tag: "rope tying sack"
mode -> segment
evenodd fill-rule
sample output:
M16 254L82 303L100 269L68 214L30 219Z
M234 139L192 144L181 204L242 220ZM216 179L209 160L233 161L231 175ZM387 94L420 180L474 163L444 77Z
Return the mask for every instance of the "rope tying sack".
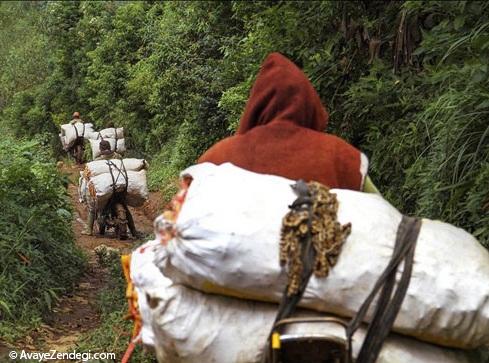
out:
M106 164L108 165L110 174L113 182L112 185L113 190L114 194L117 192L117 188L116 188L118 180L122 176L125 180L124 192L127 192L128 186L128 174L124 164L123 160L119 160L121 161L121 166L120 168L116 166L114 162L111 160L107 160ZM114 173L113 169L114 169L118 172L117 177L114 177Z
M130 361L131 357L136 346L140 339L139 338L142 327L142 321L141 316L139 312L138 297L137 292L136 292L130 275L130 271L131 255L121 255L121 262L125 279L127 283L126 292L126 298L128 302L128 312L124 319L130 319L134 321L133 329L132 329L130 341L121 361L121 363L126 363Z
M87 181L89 181L92 173L91 174L90 168L86 165L84 169L82 175L83 173L83 178Z

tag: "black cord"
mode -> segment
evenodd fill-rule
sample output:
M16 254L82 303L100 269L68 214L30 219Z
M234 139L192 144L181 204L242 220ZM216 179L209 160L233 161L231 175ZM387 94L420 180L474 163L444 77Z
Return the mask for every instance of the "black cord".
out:
M403 216L397 232L396 240L393 254L388 265L379 278L365 301L360 308L357 314L351 321L347 329L347 335L350 352L351 351L352 337L364 319L372 302L380 290L380 294L372 320L368 327L367 333L357 358L356 363L371 363L375 362L382 346L394 323L396 317L399 311L408 288L411 276L414 259L414 255L417 239L421 226L421 220L414 218ZM402 261L404 266L401 278L395 290L396 276L397 271Z

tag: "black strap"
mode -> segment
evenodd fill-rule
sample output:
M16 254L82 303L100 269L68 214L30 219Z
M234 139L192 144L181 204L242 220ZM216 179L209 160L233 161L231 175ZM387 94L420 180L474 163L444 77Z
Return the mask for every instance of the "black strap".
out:
M270 346L271 337L274 332L278 332L278 329L275 329L275 324L279 321L290 316L295 312L297 305L301 299L305 291L309 281L312 275L316 253L312 243L312 200L305 195L298 195L298 197L289 208L297 211L304 210L308 210L308 230L306 238L301 240L301 258L303 267L299 287L297 292L291 296L288 295L288 285L285 287L275 320L272 326L272 329L268 337L265 353L262 360L263 363L269 362L272 360Z
M128 174L124 163L122 159L121 160L121 165L122 171L124 175L124 177L126 181L125 188L125 193L126 191L125 195L127 193L128 185Z
M350 322L346 330L349 358L352 363L352 338L355 332L364 320L371 304L380 291L373 317L355 363L372 363L376 361L383 343L390 331L401 306L408 288L410 281L414 259L415 248L421 225L421 219L403 216L397 230L393 254L386 268L382 273L356 315ZM301 240L301 258L303 267L298 292L290 297L287 293L289 286L285 288L272 329L268 337L267 346L261 362L270 362L272 358L272 351L269 346L272 334L281 330L275 326L277 322L293 314L304 293L313 272L314 261L316 253L312 245L312 202L307 185L297 183L295 192L299 196L289 208L298 211L308 210L308 232L306 237ZM396 275L401 263L403 263L403 270L399 282L396 287Z
M301 256L303 268L299 288L296 294L289 297L287 293L288 287L287 285L282 297L274 324L279 321L293 314L306 289L313 272L314 262L316 254L312 244L311 227L311 221L312 217L311 212L312 205L308 205L309 212L307 237L301 242Z
M111 160L107 160L106 163L108 165L110 174L113 182L112 185L113 191L115 195L116 192L116 188L117 182L121 176L125 179L125 183L124 192L127 192L128 186L128 174L126 168L122 159L121 160L121 166L120 168L115 165ZM115 169L118 173L116 178L114 175L113 169Z
M409 285L413 266L416 243L421 226L421 220L404 215L398 227L393 254L389 263L375 284L372 290L360 308L357 314L350 322L346 331L349 356L349 362L353 361L351 356L352 348L352 337L363 321L375 297L381 291L371 322L368 327L367 333L355 363L374 363L377 359L383 344L392 327L401 306ZM308 234L307 243L302 243L303 272L299 291L289 298L285 289L272 330L268 338L267 347L262 362L271 362L270 339L277 322L291 315L302 297L312 273L315 252L311 244L310 234ZM402 261L403 269L399 282L396 287L396 273Z
M116 180L113 173L112 167L113 165L116 166L109 160L105 162L108 165L110 174L112 179L112 186L111 184L113 191L113 196L116 192Z
M83 127L83 131L81 136L79 135L78 130L76 126L77 121L76 123L71 125L74 127L76 136L76 139L83 138L85 134L85 123L82 123Z
M414 258L415 249L417 240L421 226L421 220L414 218L403 216L397 231L396 241L393 254L389 263L377 281L369 295L360 308L357 314L351 321L347 329L347 335L349 347L351 353L352 339L353 335L364 319L372 302L382 287L372 320L368 327L367 333L355 363L372 363L376 361L383 343L390 331L401 306L410 282ZM396 273L402 261L403 263L403 269L401 277L396 287Z
M117 152L118 140L117 134L117 130L114 126L115 140L115 144L114 151Z
M73 126L75 130L76 138L77 140L79 138L78 129L77 131L76 123L71 125Z

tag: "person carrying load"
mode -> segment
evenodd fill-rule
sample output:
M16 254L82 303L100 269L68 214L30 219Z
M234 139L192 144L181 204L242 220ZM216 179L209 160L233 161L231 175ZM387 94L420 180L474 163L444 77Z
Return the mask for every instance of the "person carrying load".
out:
M126 222L133 237L136 238L140 235L136 229L134 221L126 202L126 191L114 193L104 209L100 214L98 223L99 225L99 232L104 235L106 226L110 224L110 219L115 219L116 225L124 224L121 229L119 225L119 229L118 237L122 239L127 239L127 233ZM116 152L111 150L110 143L106 140L102 140L99 145L101 155L94 160L101 160L122 159L121 155ZM86 228L82 231L82 235L93 235L93 229L94 223L97 218L97 211L93 208L89 208Z
M313 196L310 185L325 186L328 194L330 188L348 189L358 191L379 192L367 176L368 158L357 149L340 138L324 132L328 122L329 116L321 101L319 96L306 76L294 63L279 53L272 53L264 61L251 91L236 134L217 143L208 150L198 159L198 163L210 162L218 165L229 162L243 169L261 174L270 174L298 181L294 187L298 197L283 223L308 211L310 219L312 214ZM306 334L304 337L294 338L281 348L280 325L288 321L302 295L312 273L315 256L310 236L309 243L299 244L298 250L302 250L301 261L302 271L296 280L290 280L279 307L273 330L270 334L268 346L272 348L263 356L263 362L278 362L278 355L282 363L294 362L319 361L311 352L320 349L323 361L345 362L349 349L347 345L328 338L316 340ZM346 225L344 234L348 235L350 226ZM334 320L338 324L346 326L342 321ZM295 286L296 290L288 291ZM290 281L296 281L296 286Z
M84 146L84 137L82 136L78 136L75 142L70 150L75 160L76 160L77 164L82 164L83 162ZM76 123L83 123L83 122L80 117L80 113L77 111L75 111L72 116L72 120L70 122L71 125L75 126Z
M218 165L227 162L253 172L276 175L295 180L316 181L329 187L378 192L367 176L368 160L364 154L340 138L323 132L327 125L329 116L318 95L304 73L291 61L279 53L272 53L264 61L252 89L236 134L217 143L208 150L198 159L199 163L210 162Z

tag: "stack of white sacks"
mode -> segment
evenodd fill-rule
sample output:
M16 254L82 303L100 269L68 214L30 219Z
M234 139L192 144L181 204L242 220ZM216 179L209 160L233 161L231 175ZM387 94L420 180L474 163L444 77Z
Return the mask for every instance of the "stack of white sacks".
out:
M60 140L62 144L64 150L68 150L75 142L78 137L81 137L85 139L90 139L94 131L92 123L87 123L77 122L74 124L67 124L61 125L61 133L59 134Z
M87 163L84 170L80 172L79 187L79 191L80 201L86 203L90 209L98 210L102 210L110 199L114 192L121 192L127 189L126 200L128 205L134 207L141 207L147 199L149 194L147 186L146 176L146 172L148 165L144 159L138 159L128 158L126 159L99 160Z
M124 134L123 128L107 128L99 131L95 131L92 123L77 122L74 124L67 124L61 125L61 132L59 136L64 150L68 150L74 143L78 137L82 137L90 142L92 153L92 158L94 159L101 155L99 145L101 140L107 140L110 144L111 150L123 155L126 150Z
M99 145L101 140L107 140L110 144L111 150L123 155L126 150L124 135L124 131L122 127L120 128L107 128L100 131L95 131L91 132L89 136L89 140L92 152L92 158L94 159L101 155Z
M283 217L296 197L290 187L294 182L281 177L252 173L228 164L217 166L207 163L191 167L183 172L194 177L175 225L178 234L165 247L156 239L133 251L131 261L131 277L136 289L143 326L141 337L144 344L154 346L159 362L185 363L208 362L226 363L237 362L259 362L286 283L286 273L279 265L279 234ZM423 219L416 250L411 282L391 334L385 342L377 363L442 363L480 362L477 352L468 350L489 344L489 253L467 232L446 223ZM344 245L337 264L326 278L312 277L300 305L305 309L301 315L326 316L333 314L349 319L356 313L390 259L401 214L380 196L333 188L339 202L338 219L341 224L352 223L352 231ZM345 338L342 328L325 323L291 326L284 333L319 334ZM361 328L353 337L353 356L357 356L366 332Z

